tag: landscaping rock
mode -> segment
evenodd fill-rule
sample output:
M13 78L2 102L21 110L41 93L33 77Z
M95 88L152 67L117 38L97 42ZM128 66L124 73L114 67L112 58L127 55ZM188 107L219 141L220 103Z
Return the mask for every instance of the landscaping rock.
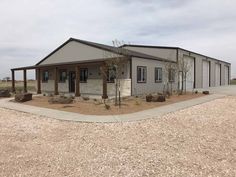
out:
M156 95L158 96L153 96L152 101L153 102L165 102L166 100L164 95Z
M19 93L15 95L15 101L18 102L24 102L32 100L32 94L30 93Z
M84 96L81 98L85 101L88 101L90 98L88 96Z
M10 97L11 95L9 90L0 90L0 97Z
M49 103L54 104L69 104L73 103L73 98L71 97L60 96L58 97L53 97L48 100Z
M210 94L209 93L209 91L203 91L202 93L206 95Z
M165 102L166 100L165 96L163 95L159 95L157 101L158 102Z
M152 102L152 100L153 96L150 94L146 96L146 102Z

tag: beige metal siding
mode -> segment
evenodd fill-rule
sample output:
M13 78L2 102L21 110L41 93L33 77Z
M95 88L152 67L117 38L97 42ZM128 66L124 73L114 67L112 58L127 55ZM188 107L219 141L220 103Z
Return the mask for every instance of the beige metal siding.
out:
M203 60L203 73L202 77L203 75L202 81L203 79L203 88L208 88L209 87L210 79L209 81L210 73L210 65L209 61L205 60Z
M110 52L100 49L83 44L78 42L72 41L71 41L56 52L50 56L44 61L40 64L40 65L57 63L81 61L91 60L96 59L111 58L119 55L113 54L115 53Z
M205 81L206 82L210 82L211 87L217 86L217 85L220 81L219 79L221 78L221 80L222 85L225 85L225 65L229 67L229 76L230 74L230 68L231 70L230 64L224 63L226 62L216 60L211 58L207 58L199 54L191 53L191 52L180 49L179 48L178 57L180 58L184 56L185 55L191 56L195 58L195 84L196 88L203 88L203 84L205 87L206 83L202 83ZM203 75L203 61L206 60L209 62L210 62L209 71L211 73L206 74L206 76ZM217 62L219 64L221 64L221 74L220 76L216 76L216 67L215 63ZM202 79L210 76L210 80L209 78L208 81Z
M219 63L215 63L215 86L220 86L221 85L220 80L220 72L221 74L220 67L221 67Z
M171 49L157 48L153 48L141 47L137 47L128 46L124 47L124 48L135 51L140 52L145 54L150 55L161 58L170 60L175 61L177 60L177 50L175 49Z
M140 58L132 57L132 94L135 95L145 94L152 93L163 92L164 85L167 83L167 77L165 66L165 62L160 62L162 61L144 59ZM147 70L147 79L146 83L138 83L137 80L137 67L139 66L146 66ZM155 68L157 67L161 67L163 72L163 76L162 81L161 83L156 83L155 80ZM173 91L174 90L176 90L178 86L178 77L176 73L175 83L172 84Z
M229 68L226 64L224 67L225 67L225 74L224 72L225 76L224 75L225 78L225 85L229 85Z

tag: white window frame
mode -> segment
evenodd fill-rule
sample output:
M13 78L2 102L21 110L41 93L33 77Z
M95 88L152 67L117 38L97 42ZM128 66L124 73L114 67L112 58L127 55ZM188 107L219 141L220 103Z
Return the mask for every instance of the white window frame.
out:
M146 83L147 81L147 67L145 66L137 66L137 83ZM140 75L140 79L139 76L139 71L141 71Z
M154 75L155 78L155 83L161 83L163 79L163 75L162 68L160 67L156 67L155 70L155 74L154 72L155 76Z

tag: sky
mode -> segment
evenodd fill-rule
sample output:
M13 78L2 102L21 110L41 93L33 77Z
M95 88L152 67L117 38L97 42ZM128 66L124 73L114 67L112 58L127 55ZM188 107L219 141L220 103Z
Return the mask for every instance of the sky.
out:
M0 79L7 76L11 76L10 68L25 66L30 66L35 64L64 42L71 37L105 44L112 45L112 40L116 39L127 43L136 44L170 46L177 46L223 60L230 62L232 65L232 77L236 77L236 0L52 0L0 0ZM16 72L16 79L22 79L22 72ZM28 78L34 78L34 72L28 72Z

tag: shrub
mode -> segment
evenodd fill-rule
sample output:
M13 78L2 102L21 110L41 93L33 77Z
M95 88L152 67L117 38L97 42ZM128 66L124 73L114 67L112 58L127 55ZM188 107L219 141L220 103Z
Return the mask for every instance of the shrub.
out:
M137 105L137 106L141 104L140 100L136 98L135 101L135 105Z
M110 105L109 105L105 103L105 109L108 110L110 109Z

